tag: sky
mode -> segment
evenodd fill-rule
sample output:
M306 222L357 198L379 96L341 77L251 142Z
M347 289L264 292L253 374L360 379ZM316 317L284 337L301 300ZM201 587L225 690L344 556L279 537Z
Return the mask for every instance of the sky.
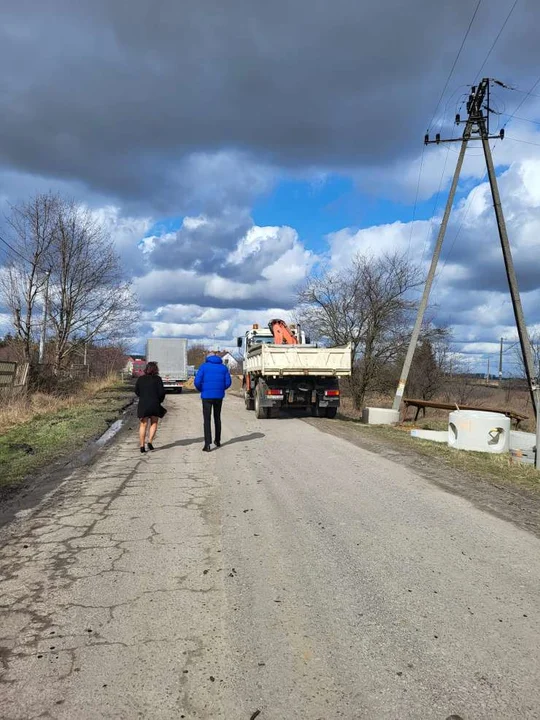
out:
M540 47L537 38L540 10L537 0L482 1L471 25L477 1L380 0L372 4L353 0L275 0L271 3L161 0L48 0L4 0L1 33L0 214L39 191L61 192L90 208L107 228L142 304L142 314L131 349L141 351L147 336L183 336L221 348L232 347L248 325L278 316L289 318L299 286L316 269L345 268L355 253L405 252L426 273L457 155L457 145L423 146L425 130L451 138L459 133L452 121L473 83L487 75L510 87L493 89L492 130L505 126L506 139L493 141L494 157L528 326L540 331ZM512 341L516 334L482 154L476 143L468 152L434 287L429 317L452 330L457 347L477 370L496 357L500 336ZM8 228L0 221L3 236L9 240ZM8 321L0 308L0 324Z

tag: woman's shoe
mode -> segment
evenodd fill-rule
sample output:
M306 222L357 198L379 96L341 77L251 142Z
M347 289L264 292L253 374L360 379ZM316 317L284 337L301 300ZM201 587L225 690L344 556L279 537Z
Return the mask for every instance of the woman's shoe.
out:
M148 442L147 445L149 450L152 451L154 450L154 447L152 443Z
M143 453L147 452L146 451L144 446L141 446L140 448L140 452Z

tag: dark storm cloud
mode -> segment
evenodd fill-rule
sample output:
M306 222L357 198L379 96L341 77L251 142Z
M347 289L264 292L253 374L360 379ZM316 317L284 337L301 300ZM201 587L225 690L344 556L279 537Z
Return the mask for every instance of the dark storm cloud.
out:
M374 4L348 0L255 3L251 0L180 2L173 0L83 0L15 1L3 2L1 57L2 67L1 160L10 167L33 174L83 181L92 190L128 201L150 200L158 210L181 209L192 188L178 171L189 154L237 148L259 161L280 167L381 165L411 152L434 106L472 13L471 0L437 3L428 0L383 0ZM496 75L522 80L524 68L537 53L535 0L521 1L492 57ZM476 23L451 87L471 81L508 10L509 2L497 0Z
M165 269L170 268L182 268L204 273L223 269L228 255L237 243L254 223L246 213L241 212L224 212L221 216L208 219L191 219L187 226L185 222L181 229L171 238L157 240L155 247L149 255L149 260L152 266Z

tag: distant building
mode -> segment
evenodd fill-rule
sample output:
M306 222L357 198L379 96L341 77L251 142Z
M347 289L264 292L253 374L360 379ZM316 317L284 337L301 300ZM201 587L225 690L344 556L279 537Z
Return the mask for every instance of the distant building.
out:
M241 365L240 361L236 358L228 351L216 351L214 354L222 358L224 364L228 367L229 371L236 372L240 370Z
M146 364L146 359L144 355L132 354L127 357L125 368L122 370L133 377L137 377L143 374Z

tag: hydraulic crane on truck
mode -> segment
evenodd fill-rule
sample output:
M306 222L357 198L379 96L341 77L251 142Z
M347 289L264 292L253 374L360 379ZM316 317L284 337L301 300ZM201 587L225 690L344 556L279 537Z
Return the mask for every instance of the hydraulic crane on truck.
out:
M298 344L298 339L291 331L285 322L280 319L274 319L269 322L268 326L274 338L275 344L282 345L280 344L294 345Z

